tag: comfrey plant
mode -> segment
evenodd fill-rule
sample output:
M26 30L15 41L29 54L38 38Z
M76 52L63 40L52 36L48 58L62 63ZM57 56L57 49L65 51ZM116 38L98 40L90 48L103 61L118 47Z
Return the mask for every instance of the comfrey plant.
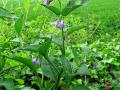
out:
M43 6L47 9L51 11L56 15L59 17L57 21L50 23L54 26L59 29L60 29L61 33L61 37L57 37L62 39L60 40L62 41L55 41L56 44L59 45L61 52L61 62L60 60L61 65L57 65L61 67L61 68L56 67L56 65L52 62L51 61L48 56L47 58L46 58L48 62L50 65L52 71L55 71L52 73L56 75L54 75L55 77L53 78L57 79L55 81L55 85L54 89L57 90L59 86L59 82L61 82L61 78L64 78L65 85L64 89L65 88L69 90L70 88L74 88L72 87L70 87L72 80L72 79L74 75L71 64L70 63L67 59L66 54L66 46L65 37L69 35L70 34L71 34L76 30L73 30L77 27L77 31L78 30L82 27L79 26L73 27L66 27L66 25L64 19L67 16L73 11L77 8L78 8L82 5L80 4L79 4L69 7L67 4L66 7L62 9L61 7L62 5L61 6L61 2L62 1L58 0L60 5L59 4L60 8L60 9L57 8L53 6L49 6L49 3L44 5L41 6ZM85 76L88 72L86 73L85 71ZM54 39L51 40L54 42ZM65 30L63 29L67 29L67 31ZM87 69L86 65L85 68ZM84 68L84 66L81 67ZM87 89L89 90L88 87Z

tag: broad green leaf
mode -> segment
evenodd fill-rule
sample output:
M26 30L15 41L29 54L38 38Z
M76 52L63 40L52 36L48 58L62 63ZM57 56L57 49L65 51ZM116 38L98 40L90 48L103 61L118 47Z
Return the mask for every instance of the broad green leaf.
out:
M71 65L67 59L65 58L67 57L62 56L61 60L63 68L63 71L65 75L66 83L68 83L69 84L71 80L72 73L72 69Z
M18 17L9 13L7 10L1 7L0 8L0 17L2 18L6 17L5 18L17 19Z
M37 71L38 67L37 65L33 64L31 59L30 58L26 58L18 56L12 55L14 56L4 56L7 58L20 62L24 64L29 67L32 71Z
M45 76L55 79L57 79L59 74L60 74L61 68L60 69L61 63L58 61L53 57L50 57L46 59L41 61L41 67L43 72Z
M38 44L34 45L24 46L14 49L17 50L23 50L35 52L39 52L39 49L40 45Z
M61 14L64 16L67 16L68 15L73 11L83 5L77 5L70 7L66 7L63 9Z
M75 85L71 87L70 90L90 90L87 86L81 85Z
M34 45L24 46L18 48L15 50L24 50L28 51L37 52L43 56L46 56L48 53L49 48L51 44L51 39L49 38L44 39L47 40L41 44Z
M1 79L0 82L0 86L4 86L6 89L7 90L14 90L14 84L12 80L10 79Z
M67 35L69 35L75 32L80 30L86 26L83 25L79 25L81 26L75 26L68 28L67 33L66 31Z
M60 37L55 36L57 35L52 35L52 42L60 46L62 46L62 38Z
M51 39L47 38L49 39L46 39L46 41L40 45L39 49L39 53L44 56L46 56L48 53L51 43Z
M61 11L57 8L53 6L48 6L41 4L43 6L54 13L55 14L59 16L61 13Z
M49 63L45 60L44 59L41 63L41 68L43 72L44 75L50 78L55 78L54 71L52 71L52 69Z
M78 72L79 73L86 75L90 75L90 73L86 64L82 64Z
M24 15L23 15L16 21L15 25L15 29L18 35L20 35L20 33L24 25Z

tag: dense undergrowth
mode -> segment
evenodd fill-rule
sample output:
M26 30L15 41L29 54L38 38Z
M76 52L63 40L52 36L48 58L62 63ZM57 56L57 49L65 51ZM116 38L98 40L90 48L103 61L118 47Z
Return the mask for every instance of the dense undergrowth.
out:
M2 0L0 3L0 90L62 90L119 90L120 78L120 60L120 17L120 1L118 0L115 1L111 0L81 0L82 1L88 1L83 3L78 0L53 0L52 2L44 3L44 0ZM68 3L69 1L73 1L72 4Z

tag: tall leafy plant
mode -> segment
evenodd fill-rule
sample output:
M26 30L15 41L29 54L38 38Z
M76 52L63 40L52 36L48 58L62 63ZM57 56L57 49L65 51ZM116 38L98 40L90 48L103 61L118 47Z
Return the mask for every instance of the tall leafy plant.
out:
M62 9L62 7L61 0L58 0L60 5L59 4L60 8L52 6L50 6L50 3L54 0L44 0L44 4L41 4L41 6L42 6L54 13L57 17L58 15L58 20L52 23L52 25L53 25L60 30L61 34L60 38L59 36L57 37L61 40L60 41L54 40L58 38L54 37L41 37L39 38L45 41L38 44L32 45L25 45L23 44L19 47L15 49L15 51L19 51L24 52L22 51L31 52L30 57L27 58L22 56L14 55L1 55L1 57L5 57L7 61L7 59L9 59L17 61L24 64L29 67L36 76L39 72L39 68L42 69L42 72L39 73L42 75L42 80L39 86L40 86L40 89L44 89L46 90L46 87L43 85L45 84L44 77L46 76L55 82L53 87L51 88L54 90L58 90L58 88L60 85L60 82L63 82L64 85L62 86L67 90L71 88L72 90L76 89L74 90L85 88L87 88L86 90L88 90L90 89L86 87L83 85L84 86L80 86L76 85L72 87L72 80L74 76L73 69L70 63L67 59L66 50L66 37L74 32L79 30L85 26L78 26L80 25L73 27L66 27L66 25L64 19L67 16L71 14L71 12L72 12L81 6L82 6L83 3L81 4L71 6L67 5ZM59 62L58 60L57 62L57 58L52 58L49 52L49 50L51 46L52 43L56 43L60 49L61 53ZM23 15L16 21L15 25L15 29L18 36L20 39L21 32L23 29L25 21L25 17ZM13 18L14 17L10 14L4 12L2 8L2 12L1 16L4 16ZM38 54L40 59L42 59L43 60L38 60L34 58L35 59L31 58L32 54L33 53L34 53ZM27 0L27 4L25 5L27 10L28 10L29 6L28 0ZM83 72L84 71L84 67L82 67ZM38 63L38 62L39 61L41 63ZM41 64L41 66L39 65L40 64Z

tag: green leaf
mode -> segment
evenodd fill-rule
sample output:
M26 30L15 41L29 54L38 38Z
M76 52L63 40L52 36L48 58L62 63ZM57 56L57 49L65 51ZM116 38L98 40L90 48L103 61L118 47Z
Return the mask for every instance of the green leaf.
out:
M70 90L90 90L87 86L81 85L76 85L72 86Z
M11 42L15 42L19 43L20 41L20 39L19 38L15 38L11 40Z
M24 64L28 67L33 71L37 71L38 67L37 65L33 64L31 59L30 58L26 58L18 56L12 55L14 56L4 56L7 58L20 62Z
M15 50L24 50L28 51L37 52L40 54L45 57L48 53L49 48L51 44L51 39L49 38L45 38L45 42L41 43L43 44L32 45L20 47Z
M62 46L62 38L55 35L52 35L52 42L58 45L58 46Z
M15 29L18 35L20 35L20 33L24 25L24 15L23 15L16 21L15 25Z
M55 57L52 57L48 56L50 57L46 59L41 61L41 67L44 74L44 75L53 79L57 79L58 75L59 75L61 70L60 66L61 68L61 64L57 59L56 61Z
M24 0L23 3L24 3L24 7L26 11L29 10L30 6L30 1L28 0Z
M67 35L69 35L75 32L76 31L78 31L85 27L84 25L79 25L81 26L75 26L68 28L67 33L66 31Z
M46 56L48 53L51 43L51 39L49 38L47 39L46 40L46 41L40 45L39 49L39 53L44 56Z
M35 52L39 52L39 49L40 45L38 44L36 45L23 46L15 49L16 50L23 50Z
M0 71L2 71L5 65L5 58L4 57L0 57Z
M75 48L71 47L72 53L73 53L76 65L79 66L80 62L79 56L76 51Z
M48 6L41 4L43 6L49 10L51 11L58 16L61 15L61 11L57 8L53 6Z
M10 48L10 43L8 42L3 42L5 43L0 43L0 50L4 50Z
M51 68L50 64L45 60L44 59L41 63L41 68L45 76L49 77L50 78L55 78L54 73Z
M1 79L0 82L0 86L4 86L6 89L7 90L14 90L14 84L12 80L10 79Z
M65 79L67 84L70 84L72 73L72 69L71 65L67 59L65 58L67 57L62 56L61 60L63 68L63 71L65 75Z
M81 0L81 4L84 4L88 2L88 0Z
M65 7L62 11L62 15L65 16L69 15L70 13L81 6L83 5L74 5L76 6L69 7Z
M9 13L7 10L1 7L0 8L0 17L2 18L6 17L5 18L17 19L18 17Z

